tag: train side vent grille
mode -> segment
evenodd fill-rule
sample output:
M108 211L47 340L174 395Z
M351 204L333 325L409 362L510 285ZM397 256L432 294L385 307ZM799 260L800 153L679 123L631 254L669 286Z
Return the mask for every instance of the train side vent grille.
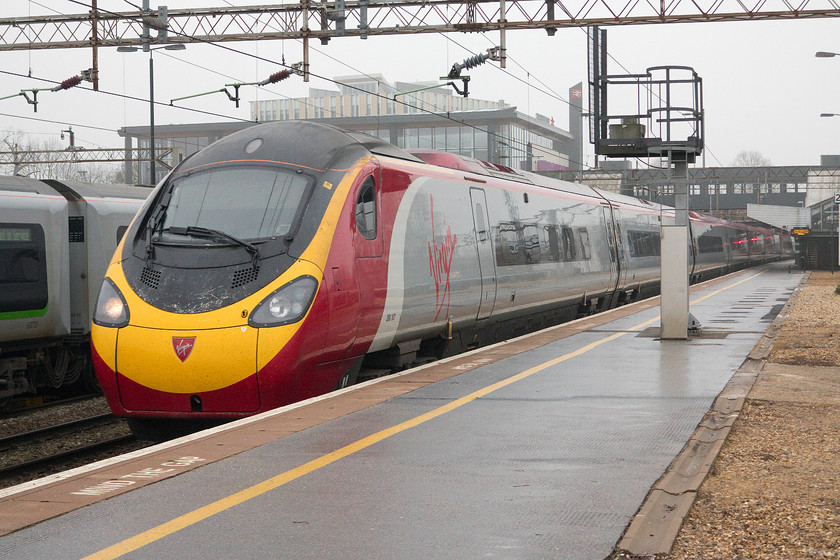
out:
M231 290L243 286L256 280L259 272L259 267L250 267L248 268L234 271L232 278Z
M141 275L141 282L154 289L158 289L161 275L161 272L147 268L143 268Z

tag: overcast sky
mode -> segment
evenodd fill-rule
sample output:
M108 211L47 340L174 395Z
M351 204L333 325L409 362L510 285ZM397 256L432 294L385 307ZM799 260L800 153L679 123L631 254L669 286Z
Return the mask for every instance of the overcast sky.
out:
M820 118L820 112L840 112L840 58L818 59L813 55L819 50L840 52L840 19L796 21L645 25L608 28L609 73L641 73L653 65L692 66L703 80L706 121L706 166L730 165L741 150L757 151L776 165L819 165L821 154L840 154L840 118ZM333 39L326 47L313 40L310 67L313 77L307 85L298 76L265 88L243 87L239 110L222 92L176 103L181 106L216 114L210 115L162 105L155 106L155 124L230 121L225 116L249 119L249 100L306 96L309 87L337 90L335 83L322 79L355 74L381 74L389 81L433 81L446 74L453 63L498 44L498 33L483 34L435 35ZM113 49L100 49L100 89L113 95L81 89L39 93L37 114L20 96L0 101L0 131L22 131L40 139L56 138L72 122L78 146L122 147L122 140L114 131L122 127L149 125L148 54L140 52L119 54ZM493 61L470 70L470 98L506 101L528 115L538 113L554 118L556 125L568 131L568 88L579 81L586 82L586 34L582 29L559 29L553 38L541 30L508 31L508 66L504 71ZM248 55L256 55L270 61L292 63L302 60L302 47L298 41L224 43L241 54L209 45L188 45L186 51L154 53L156 101L168 103L170 99L223 88L226 83L259 81L282 67ZM1 71L60 81L92 66L90 49L2 52ZM66 0L2 0L0 18L85 11L81 6ZM52 86L45 81L3 74L0 78L0 98L26 89ZM260 4L243 0L152 0L152 7L166 3L169 8ZM127 12L142 0L99 0L100 9ZM592 147L586 144L587 164L592 165ZM138 97L141 101L126 100L123 95Z

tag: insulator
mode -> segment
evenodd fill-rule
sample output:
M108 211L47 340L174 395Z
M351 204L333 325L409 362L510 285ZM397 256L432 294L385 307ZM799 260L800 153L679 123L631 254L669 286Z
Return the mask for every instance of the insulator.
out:
M461 63L455 63L447 76L450 78L459 78L462 70L466 69L470 69L484 63L491 56L488 54L479 54L468 58Z
M490 56L486 54L479 54L472 57L466 59L463 64L463 68L470 69L479 65L485 62Z
M262 86L273 83L276 83L285 79L286 79L292 75L292 71L285 69L271 75L265 80L264 80L258 84Z
M53 92L68 89L78 85L82 82L82 77L77 75L67 79L63 81L57 86L51 89Z

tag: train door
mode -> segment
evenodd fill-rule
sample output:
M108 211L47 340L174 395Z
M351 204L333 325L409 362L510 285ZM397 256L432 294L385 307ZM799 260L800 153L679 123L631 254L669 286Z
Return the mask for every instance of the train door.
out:
M605 221L607 225L607 243L610 253L610 281L607 291L607 307L612 307L612 300L617 301L616 295L619 289L624 286L627 268L627 259L621 239L621 225L619 211L613 208L611 204L602 204Z
M609 252L610 261L609 266L610 279L607 289L607 294L615 294L621 284L620 275L623 267L620 266L620 259L619 254L621 251L616 242L616 216L611 205L601 203L606 227L606 236Z
M621 212L618 208L611 208L613 219L615 226L615 245L617 257L616 264L617 262L617 277L616 290L621 290L626 286L627 280L627 273L629 268L625 234L623 230L623 222Z
M354 245L356 276L359 290L359 315L358 319L359 333L367 333L364 339L357 339L356 343L369 343L379 324L381 308L386 296L387 288L386 282L376 280L387 278L387 271L382 258L383 252L382 201L381 169L378 165L361 183L356 193L354 212L355 216Z
M693 279L697 266L697 242L692 221L689 218L688 229L689 244L688 253L689 280Z
M382 241L379 204L379 185L380 175L378 166L374 171L363 178L349 195L350 209L348 230L352 239L352 251L342 251L334 257L330 271L326 271L330 284L329 330L327 338L330 351L330 359L342 359L352 356L358 343L358 332L371 330L366 322L369 318L371 306L377 287L370 282L376 277L376 268L382 259Z
M484 319L490 316L494 308L496 295L496 276L492 242L490 233L491 229L487 209L485 192L477 188L470 188L471 205L473 210L474 229L478 256L481 291L481 296L477 315L477 319Z

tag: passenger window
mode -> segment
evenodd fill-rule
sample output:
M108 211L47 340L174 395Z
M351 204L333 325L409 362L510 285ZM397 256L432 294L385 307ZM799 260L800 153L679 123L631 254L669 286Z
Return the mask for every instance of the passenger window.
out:
M539 231L536 225L525 225L523 228L524 241L525 247L526 262L532 264L540 263L542 258L541 255L541 249L539 237Z
M502 258L497 258L499 265L503 266L520 264L523 259L521 255L519 237L517 225L513 223L503 222L499 227L497 254Z
M0 312L39 310L47 307L48 293L46 267L46 248L43 228L37 224L0 224Z
M556 261L560 261L561 250L560 247L560 240L558 232L559 228L556 226L546 226L545 229L547 231L548 239L549 260Z
M376 217L376 186L373 177L369 176L364 182L360 189L356 203L355 216L358 232L366 239L371 240L375 239L377 234Z
M477 223L477 230L478 236L480 241L487 241L487 235L484 212L483 207L480 203L476 203L475 206L474 211Z
M588 232L586 228L578 228L578 232L580 241L581 253L581 258L584 260L589 260L591 256L590 247L590 241Z
M564 247L564 261L572 261L576 260L575 245L572 228L568 226L562 226L562 230Z

